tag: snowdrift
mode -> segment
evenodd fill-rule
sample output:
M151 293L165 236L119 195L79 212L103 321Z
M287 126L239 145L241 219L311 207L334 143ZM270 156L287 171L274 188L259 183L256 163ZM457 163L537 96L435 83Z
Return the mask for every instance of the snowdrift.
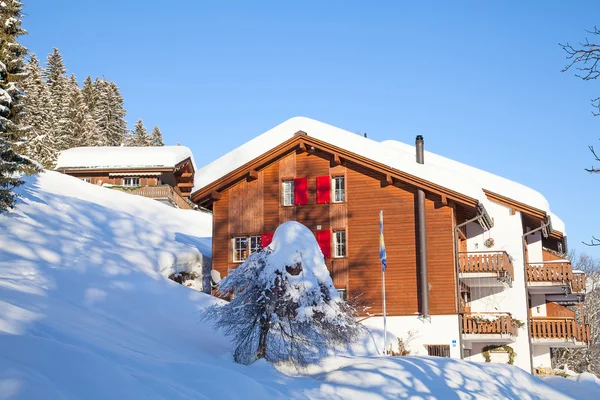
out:
M166 279L160 271L175 262L179 254L196 257L210 257L210 217L198 212L173 209L151 200L90 185L69 176L48 172L26 179L17 208L7 215L0 215L0 399L295 399L312 398L325 399L360 398L387 399L408 397L434 399L496 398L529 399L570 399L545 383L514 367L426 357L338 357L329 359L321 366L311 368L303 377L284 375L265 362L244 366L232 362L231 345L208 324L199 322L203 308L220 301Z

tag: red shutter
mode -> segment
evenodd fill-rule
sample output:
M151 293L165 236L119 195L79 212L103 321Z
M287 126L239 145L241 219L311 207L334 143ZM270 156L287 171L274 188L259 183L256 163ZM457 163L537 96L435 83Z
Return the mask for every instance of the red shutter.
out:
M324 256L324 258L330 258L331 256L331 232L328 230L319 230L316 232L316 236L318 244Z
M261 246L262 248L266 248L272 241L274 234L272 233L268 233L266 234L262 234L261 237Z
M308 178L295 178L294 181L294 205L303 205L308 204Z
M316 200L317 204L326 204L330 202L331 182L331 178L328 176L317 176L316 179Z

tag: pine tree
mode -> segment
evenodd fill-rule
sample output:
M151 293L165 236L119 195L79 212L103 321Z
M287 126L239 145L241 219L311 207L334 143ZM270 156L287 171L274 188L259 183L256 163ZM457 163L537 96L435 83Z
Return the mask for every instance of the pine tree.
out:
M23 94L18 86L19 82L26 76L24 61L27 49L17 42L17 38L27 32L21 27L22 5L18 0L5 0L0 3L0 212L15 206L17 196L11 191L24 182L16 175L25 170L30 164L27 160L16 153L14 149L19 141L27 134L28 127L23 123L24 113L24 105L22 101Z
M144 127L142 119L139 119L136 123L134 127L133 137L130 145L140 147L150 146L150 143L146 128Z
M62 56L57 48L54 48L52 53L48 55L46 67L43 72L50 90L51 102L51 119L53 124L52 129L54 133L54 139L55 147L58 152L69 148L69 141L67 129L69 123L68 118L68 106L72 84L66 76L66 70Z
M82 85L81 92L83 97L83 101L84 101L90 113L93 113L97 99L96 92L91 76L88 75L84 80Z
M126 112L124 108L124 100L117 85L113 82L109 82L112 116L110 127L110 136L109 136L111 145L118 146L123 145L127 131L127 124L125 118Z
M66 130L68 142L66 144L68 148L82 146L98 146L101 142L96 127L96 125L89 111L81 90L77 87L76 80L72 75L71 82L71 91L68 109L68 122Z
M97 77L94 83L95 92L93 114L103 145L108 146L118 146L125 143L127 128L126 122L124 118L126 113L123 104L123 99L119 90L114 82L109 82L105 79L99 80Z
M154 127L149 137L150 145L151 146L163 146L165 145L162 138L162 134L158 126L154 126Z
M57 152L54 146L54 141L52 128L53 124L51 120L52 115L51 110L51 104L49 88L42 75L42 70L38 60L35 54L31 54L30 59L26 66L27 72L27 76L22 83L22 87L25 94L24 101L27 112L24 121L30 128L26 136L26 140L22 142L18 150L22 154L29 158L37 161L47 168L51 168L56 160Z

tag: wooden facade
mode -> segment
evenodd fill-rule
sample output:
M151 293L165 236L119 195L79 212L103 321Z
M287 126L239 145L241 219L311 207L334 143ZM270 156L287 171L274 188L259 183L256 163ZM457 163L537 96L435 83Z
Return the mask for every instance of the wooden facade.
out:
M415 185L351 157L340 158L338 152L319 143L317 148L291 145L282 152L273 151L222 178L220 182L211 184L192 195L192 200L213 210L213 268L223 276L238 265L233 258L233 238L237 236L257 236L273 233L281 223L292 220L302 223L314 232L344 230L346 234L346 257L330 257L325 260L337 289L345 289L348 298L359 296L360 302L370 307L369 313L377 315L382 313L381 263L379 259L379 210L384 211L387 258L386 286L388 315L415 315L419 312L418 289L418 232ZM430 315L457 314L457 284L454 233L458 208L463 219L475 213L476 200L466 204L447 199L455 193L441 193L435 189L426 191L426 218ZM345 202L317 204L316 179L325 176L332 177L345 176ZM289 206L282 205L282 181L306 177L308 184L308 204Z

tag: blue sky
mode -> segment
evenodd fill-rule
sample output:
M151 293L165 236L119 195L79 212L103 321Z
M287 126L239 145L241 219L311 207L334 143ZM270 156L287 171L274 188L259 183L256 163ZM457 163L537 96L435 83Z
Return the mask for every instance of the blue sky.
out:
M119 85L125 98L129 126L141 117L148 128L159 125L168 144L180 143L191 147L199 166L209 162L264 131L293 116L308 116L354 132L366 132L375 140L393 139L412 143L416 134L424 135L427 149L519 182L540 191L549 199L552 208L567 224L570 247L600 256L600 248L586 248L580 242L600 233L598 206L600 179L583 171L593 163L586 146L598 143L600 119L591 116L590 99L600 95L598 82L583 82L560 70L566 63L558 42L578 42L586 38L585 30L600 24L600 3L545 1L368 2L344 1L262 2L148 1L25 0L24 27L31 33L22 42L42 59L56 46L62 51L68 70L82 80L86 75L105 76Z

